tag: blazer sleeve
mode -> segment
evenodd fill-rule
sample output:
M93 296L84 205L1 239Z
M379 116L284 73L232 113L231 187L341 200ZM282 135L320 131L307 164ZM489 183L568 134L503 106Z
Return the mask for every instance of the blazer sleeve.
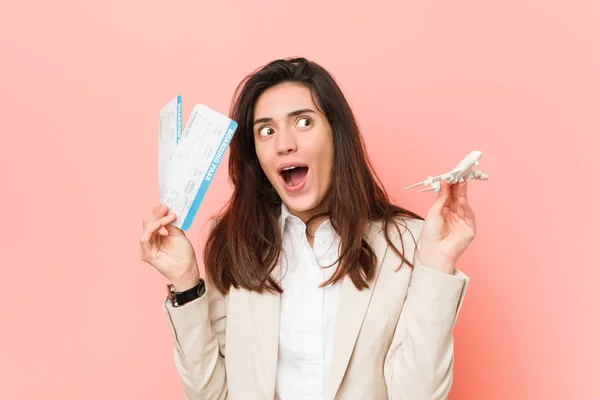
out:
M416 249L413 258L413 268L407 294L385 362L384 375L390 400L440 400L448 397L453 382L454 346L453 329L456 323L464 298L469 279L465 274L458 270L452 275L436 271L419 263ZM419 235L422 224L418 225Z
M228 395L225 364L226 298L218 291L210 286L206 279L206 292L199 298L179 307L174 308L167 297L163 303L163 310L168 322L174 346L174 355L175 365L181 381L186 400L227 399Z

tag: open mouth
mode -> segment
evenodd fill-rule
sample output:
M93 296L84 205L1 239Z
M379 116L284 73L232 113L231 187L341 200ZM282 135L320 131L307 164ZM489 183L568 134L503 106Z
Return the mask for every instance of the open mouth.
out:
M294 187L301 185L305 181L308 171L308 167L304 166L292 166L284 168L279 172L287 186Z

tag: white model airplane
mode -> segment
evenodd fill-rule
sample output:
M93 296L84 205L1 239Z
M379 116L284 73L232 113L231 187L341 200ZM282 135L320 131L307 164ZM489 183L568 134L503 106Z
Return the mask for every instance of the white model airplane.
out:
M484 173L479 169L473 169L472 166L479 166L479 160L482 154L482 151L472 151L451 171L434 177L428 176L426 180L411 185L405 188L405 190L422 185L431 185L431 187L419 191L421 192L432 191L437 193L440 189L441 185L440 181L445 180L453 184L462 182L466 179L488 180L488 175Z

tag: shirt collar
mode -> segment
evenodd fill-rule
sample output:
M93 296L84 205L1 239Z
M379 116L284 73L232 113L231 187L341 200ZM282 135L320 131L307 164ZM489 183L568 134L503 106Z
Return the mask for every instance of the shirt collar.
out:
M283 234L285 227L286 223L289 219L298 218L292 214L291 213L286 205L282 202L281 209L281 214L280 223L281 231Z
M297 225L305 226L304 222L299 218L291 213L287 206L282 202L281 209L280 226L282 234L285 230L286 223L291 222L295 222L299 224ZM332 232L331 224L328 218L327 220L323 222L319 228L319 230L323 230L329 233L333 233Z

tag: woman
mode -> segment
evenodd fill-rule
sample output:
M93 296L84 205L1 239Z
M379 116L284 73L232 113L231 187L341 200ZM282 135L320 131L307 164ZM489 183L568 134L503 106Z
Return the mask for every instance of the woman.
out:
M141 241L142 259L155 267L170 281L164 308L173 337L175 362L187 399L391 399L444 399L449 394L453 373L453 339L452 332L469 279L454 266L475 235L475 219L466 199L466 180L451 187L445 182L425 219L390 203L367 158L353 113L333 78L320 66L302 58L275 61L245 78L236 91L230 117L240 124L230 145L229 172L234 188L231 200L211 229L204 251L205 279L201 278L193 248L183 232L170 224L177 218L159 205L145 222ZM165 226L168 235L158 232Z

